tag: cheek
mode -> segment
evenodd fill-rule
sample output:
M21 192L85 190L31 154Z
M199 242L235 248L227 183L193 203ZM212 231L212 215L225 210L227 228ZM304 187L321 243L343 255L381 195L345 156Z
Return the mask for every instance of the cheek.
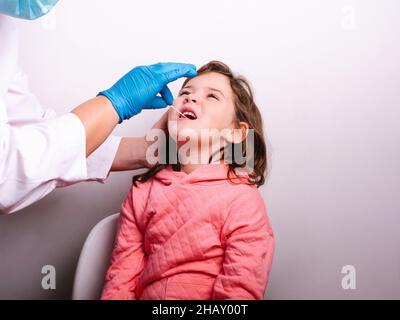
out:
M179 96L175 98L173 104L175 107L180 106L182 103L183 99L182 95L180 98Z
M215 107L215 108L210 109L205 118L203 120L209 124L205 127L220 129L224 129L230 127L234 117L233 111L229 108L219 108Z

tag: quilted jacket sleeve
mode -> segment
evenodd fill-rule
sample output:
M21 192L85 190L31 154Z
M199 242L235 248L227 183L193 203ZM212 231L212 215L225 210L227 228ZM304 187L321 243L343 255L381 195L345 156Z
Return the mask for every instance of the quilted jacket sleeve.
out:
M145 254L143 242L143 235L137 224L134 211L139 209L133 206L132 197L132 188L121 206L120 218L114 248L111 259L111 263L106 274L105 285L103 290L101 299L120 300L136 300L135 290L137 281L143 270L147 258Z
M222 234L225 241L225 256L221 271L214 284L212 299L219 300L229 299L240 300L263 299L268 280L273 258L275 239L266 211L263 201L258 191L253 189L250 193L241 195L233 204L224 225L222 229Z

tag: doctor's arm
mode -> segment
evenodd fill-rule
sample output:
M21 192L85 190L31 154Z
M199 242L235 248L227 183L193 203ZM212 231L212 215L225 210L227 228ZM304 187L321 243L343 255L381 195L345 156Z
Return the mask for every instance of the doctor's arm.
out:
M146 154L148 148L154 141L147 141L145 137L123 137L120 143L114 160L110 171L115 171L132 170L142 168L149 168L153 165L147 161ZM151 130L155 129L162 130L167 134L168 118L168 109L152 127Z
M146 144L143 138L120 138L109 135L116 125L145 109L164 108L174 100L166 84L181 77L195 76L196 70L193 65L174 63L160 63L152 66L143 66L134 68L109 89L101 92L98 96L78 106L71 112L56 118L52 117L42 119L36 113L33 120L28 116L16 121L16 117L11 121L0 89L0 213L11 213L21 209L41 199L56 188L87 180L104 180L110 170L123 170L144 167ZM11 81L4 94L13 93L13 98L18 98L18 102L30 103L34 107L37 103L29 90L20 76Z
M85 128L86 134L86 155L89 156L110 134L118 122L118 115L108 99L102 96L99 96L86 102L75 109L72 112L79 117ZM150 166L146 160L146 152L149 144L144 137L123 137L120 142L113 162L111 167L111 171L116 171L131 170L148 167ZM156 122L152 128L167 130L167 124L168 112L165 112L161 118Z
M105 96L99 96L83 103L77 107L72 111L81 121L85 129L86 135L86 156L88 156L102 144L111 133L118 123L119 119L118 114L110 101Z
M176 63L158 63L153 65L136 67L125 75L110 88L99 93L97 97L90 100L78 106L72 111L81 121L85 129L86 135L86 156L88 156L102 144L110 134L117 124L139 113L144 109L155 109L164 108L173 103L173 96L167 85L168 83L176 80L182 77L194 77L197 73L195 66L190 64ZM122 149L130 144L143 151L144 141L140 139L129 139L121 142ZM138 163L132 169L141 167ZM116 166L120 168L121 162ZM126 154L122 151L121 155Z

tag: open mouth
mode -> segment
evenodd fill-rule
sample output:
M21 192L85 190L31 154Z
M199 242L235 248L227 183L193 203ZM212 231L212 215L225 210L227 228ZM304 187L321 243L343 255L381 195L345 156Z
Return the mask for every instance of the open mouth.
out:
M196 114L193 112L189 111L188 111L181 112L183 113L179 115L179 117L180 119L184 117L185 117L191 120L196 120L197 118Z

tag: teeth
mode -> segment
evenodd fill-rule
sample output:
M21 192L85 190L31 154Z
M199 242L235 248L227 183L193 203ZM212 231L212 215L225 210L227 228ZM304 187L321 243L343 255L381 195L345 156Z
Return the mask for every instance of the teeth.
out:
M182 113L184 116L190 119L192 119L192 120L197 118L195 114L194 113L189 111L186 111Z

